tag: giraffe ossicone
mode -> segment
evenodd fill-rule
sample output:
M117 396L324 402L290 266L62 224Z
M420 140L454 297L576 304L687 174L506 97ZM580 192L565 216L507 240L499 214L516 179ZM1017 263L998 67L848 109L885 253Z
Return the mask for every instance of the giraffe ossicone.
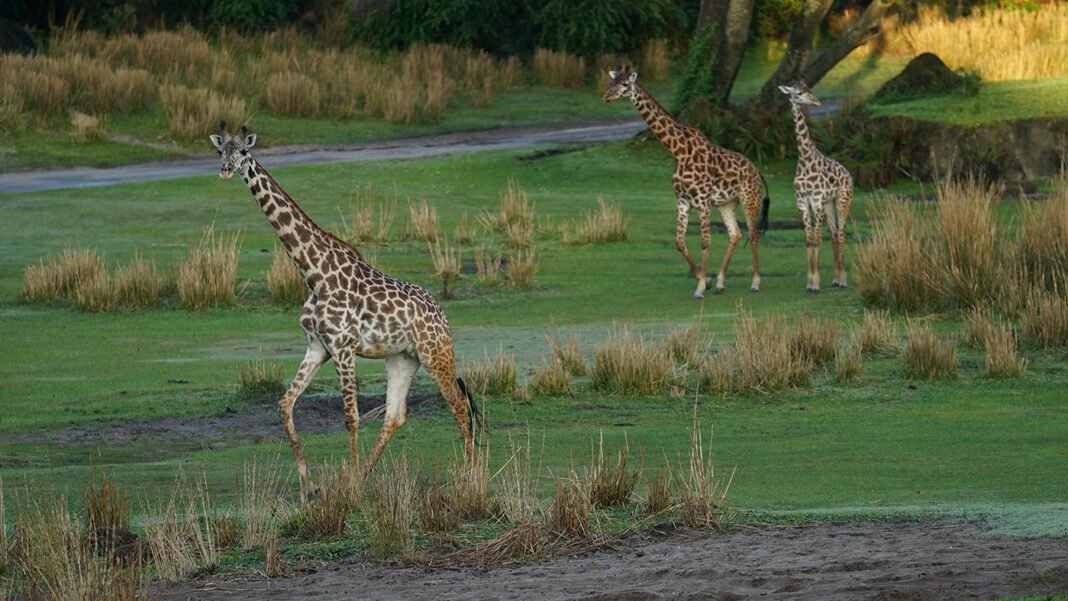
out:
M693 297L700 300L708 287L707 263L711 244L711 217L713 208L718 209L727 231L728 243L723 262L716 279L715 292L723 292L728 265L742 235L735 212L740 205L744 213L753 254L753 275L750 290L756 293L760 288L758 253L758 239L767 228L769 203L766 181L754 164L744 155L712 144L699 129L680 123L638 83L638 74L628 67L609 71L610 82L603 96L605 103L628 97L656 137L671 153L677 162L672 184L677 200L676 229L676 246L688 263L691 273L698 281ZM699 267L690 256L685 239L690 212L697 209L701 226L702 261Z
M300 324L307 338L306 354L286 393L279 402L280 418L295 457L305 500L316 492L293 422L293 407L320 367L333 357L340 382L349 439L350 462L354 468L358 465L357 437L358 423L356 357L385 359L387 378L386 407L381 431L363 472L366 479L393 434L407 419L407 393L420 364L426 367L450 407L460 430L469 462L477 462L473 438L474 420L479 414L462 381L456 376L454 347L446 316L430 293L418 285L392 278L367 263L355 248L319 227L249 153L257 138L243 127L237 135L230 134L221 122L221 134L209 136L221 158L220 177L227 180L235 174L241 176L310 290L300 313Z
M791 86L779 86L779 90L789 97L798 145L798 160L794 184L797 203L804 224L808 265L806 290L811 293L820 292L819 252L822 241L822 222L826 218L830 232L834 257L834 276L832 282L833 287L847 288L845 260L845 228L853 198L853 182L851 174L842 164L822 154L811 141L803 106L819 106L820 102L803 81Z

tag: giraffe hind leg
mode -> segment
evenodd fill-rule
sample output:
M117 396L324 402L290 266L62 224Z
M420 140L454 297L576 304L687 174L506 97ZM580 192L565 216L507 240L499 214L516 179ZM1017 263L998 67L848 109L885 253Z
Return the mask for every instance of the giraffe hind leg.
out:
M420 365L420 360L405 354L391 355L385 359L387 378L386 408L382 426L376 443L364 472L364 480L369 477L377 461L393 435L407 421L407 395L412 381Z
M420 350L420 356L428 371L437 384L454 417L464 443L465 454L473 467L478 462L475 450L473 432L473 405L467 393L466 388L456 376L454 351L450 340L445 340L432 347Z
M725 289L725 279L731 258L738 243L742 237L740 229L738 225L736 213L736 203L729 203L719 207L722 219L727 231L728 239L728 243L722 265L717 277L716 292L719 293Z

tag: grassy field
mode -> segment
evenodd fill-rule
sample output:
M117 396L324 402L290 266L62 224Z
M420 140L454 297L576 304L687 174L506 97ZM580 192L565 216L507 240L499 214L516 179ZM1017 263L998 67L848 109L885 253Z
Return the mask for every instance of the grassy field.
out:
M291 375L304 352L295 312L270 305L264 280L275 238L241 183L206 175L157 183L0 196L0 334L6 359L0 367L5 411L0 416L0 452L10 511L15 497L64 492L77 507L91 457L148 504L168 492L178 465L193 473L203 472L224 501L236 494L245 462L278 458L295 484L280 430L270 436L128 442L54 443L47 434L77 426L100 427L116 420L149 420L165 416L205 417L256 410L234 395L236 370L250 358L279 360ZM762 515L857 516L934 513L987 518L1009 533L1062 534L1068 531L1067 483L1063 478L1068 430L1061 388L1068 379L1063 350L1028 350L1029 371L1018 380L983 379L979 352L963 350L959 377L947 381L909 382L896 352L866 357L857 382L835 384L831 368L817 370L812 387L758 396L718 395L688 389L680 395L617 396L591 392L581 379L574 398L482 398L491 428L492 462L504 462L510 435L530 440L546 495L558 474L572 464L587 464L592 440L602 432L610 449L627 441L652 469L685 453L693 416L713 432L717 468L737 471L729 498L733 507ZM773 227L761 241L762 292L748 293L751 253L738 247L724 294L691 301L693 285L674 246L670 157L658 146L646 143L616 143L536 155L534 151L495 152L435 159L279 168L270 172L320 224L332 229L357 189L371 182L381 195L396 188L399 216L392 242L366 249L387 272L439 291L424 243L400 239L407 220L406 199L436 204L446 233L466 213L495 207L509 177L516 177L543 219L549 215L557 225L596 205L597 196L619 203L631 221L629 241L601 245L564 246L557 233L539 236L537 286L529 291L479 287L470 273L462 279L457 299L444 301L460 355L470 362L500 347L517 358L522 374L546 357L545 334L577 332L592 364L592 347L620 323L633 324L654 335L679 325L697 325L717 342L729 341L740 307L761 318L805 312L841 322L844 334L863 314L855 288L804 294L804 247L791 190L793 164L764 165L771 191ZM112 264L124 262L139 250L168 270L213 220L217 230L242 232L242 306L194 313L172 308L86 314L64 307L16 303L23 267L73 242L105 253ZM414 416L392 442L433 478L458 450L455 426L442 405ZM303 436L313 461L337 461L346 452L343 433ZM869 228L868 212L883 197L862 193L854 207L850 243ZM381 362L360 362L361 392L380 393L385 389ZM337 390L333 368L325 368L298 410ZM710 265L715 272L726 237L715 233ZM939 330L960 329L959 316L936 315ZM1011 222L1019 205L1002 202L998 216ZM360 440L372 441L379 423L364 422ZM830 244L824 245L824 284L830 281ZM421 374L416 387L430 393L429 380ZM471 267L472 248L464 249L465 272Z

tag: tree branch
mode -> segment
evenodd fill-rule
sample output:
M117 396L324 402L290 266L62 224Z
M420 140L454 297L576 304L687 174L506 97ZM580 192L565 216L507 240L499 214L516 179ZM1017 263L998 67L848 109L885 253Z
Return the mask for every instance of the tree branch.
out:
M836 65L858 47L876 36L880 31L883 17L888 10L897 4L897 0L872 0L863 13L857 17L846 32L832 43L819 50L812 58L802 72L801 77L810 87L814 86Z

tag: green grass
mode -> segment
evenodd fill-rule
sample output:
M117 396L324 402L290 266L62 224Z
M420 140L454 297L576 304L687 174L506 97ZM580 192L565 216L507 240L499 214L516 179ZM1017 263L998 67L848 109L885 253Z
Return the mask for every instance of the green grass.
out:
M901 116L966 126L975 126L1029 118L1068 118L1068 107L1063 100L1068 90L1068 75L1054 78L1035 80L984 82L975 96L963 96L956 94L939 95L890 103L869 105L873 114L883 116Z
M256 456L291 464L280 430L272 436L114 444L105 439L75 446L13 437L112 420L170 416L203 417L250 409L234 397L236 369L249 359L270 358L294 372L304 349L295 311L271 307L263 280L276 239L242 184L207 173L198 177L142 184L0 196L0 332L5 360L0 366L0 462L8 494L60 492L79 500L90 453L138 495L150 500L168 492L179 464L195 474L203 471L225 500L237 491L243 463ZM1025 377L1001 383L980 377L981 356L964 351L958 380L910 384L893 354L865 361L859 382L838 386L821 370L811 388L755 398L698 394L697 414L706 429L713 428L717 467L738 469L729 499L736 508L785 516L939 514L986 516L1009 532L1066 533L1068 482L1062 477L1068 410L1061 392L1068 377L1062 351L1026 351L1031 365ZM525 161L535 150L485 153L431 159L279 168L266 167L314 219L331 229L354 190L370 181L378 190L435 203L448 230L464 213L495 207L509 177L516 177L543 217L573 219L603 196L633 218L628 242L594 246L564 246L557 236L539 241L540 270L534 291L478 290L471 275L462 281L458 298L444 302L460 355L476 359L501 344L524 368L541 363L547 331L576 332L593 343L624 321L660 333L677 324L699 323L706 333L728 340L739 302L758 316L805 311L851 323L862 311L855 289L804 294L804 246L799 229L773 229L761 240L762 292L748 293L750 250L738 248L724 293L696 303L689 298L694 286L673 244L674 204L670 191L671 159L656 143L613 143ZM191 313L171 308L89 315L61 306L32 306L15 302L23 267L73 241L106 253L111 264L128 260L138 248L169 270L211 220L219 231L244 231L239 277L245 281L242 307ZM694 398L604 396L583 391L575 399L480 399L490 420L494 462L504 461L508 433L531 437L541 466L556 471L587 460L591 440L602 430L610 449L627 440L653 468L686 452ZM405 449L427 474L437 475L459 448L454 422L442 405L427 414L416 414L394 439L392 450ZM394 242L370 250L388 272L438 290L425 247L413 242ZM798 222L791 188L793 164L764 166L771 189L773 222ZM312 461L337 460L345 454L345 435L304 435ZM380 393L384 388L382 362L360 361L361 391ZM871 197L860 193L853 212L855 230L866 231ZM315 393L337 393L336 375L328 365L315 379ZM726 236L714 235L710 271L720 262ZM379 425L372 421L361 426L361 442L370 444ZM1004 203L999 216L1010 221L1019 205ZM823 254L824 278L830 279L830 244ZM958 317L946 315L941 328L960 328ZM692 252L699 252L695 223L689 240ZM431 390L423 374L416 386ZM407 219L402 209L395 230Z

